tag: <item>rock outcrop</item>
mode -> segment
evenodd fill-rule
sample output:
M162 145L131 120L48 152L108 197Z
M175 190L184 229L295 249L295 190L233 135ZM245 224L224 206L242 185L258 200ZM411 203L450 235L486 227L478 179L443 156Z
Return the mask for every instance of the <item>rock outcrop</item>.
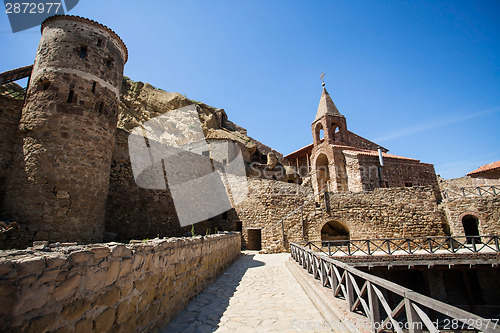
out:
M151 119L170 111L191 105L196 104L200 120L205 137L210 140L231 140L237 144L242 148L243 156L246 162L259 161L266 158L267 153L272 153L277 157L278 161L282 161L282 154L248 136L247 130L230 121L224 109L216 108L190 99L178 93L169 92L153 87L150 83L136 82L124 76L122 87L118 128L127 132Z

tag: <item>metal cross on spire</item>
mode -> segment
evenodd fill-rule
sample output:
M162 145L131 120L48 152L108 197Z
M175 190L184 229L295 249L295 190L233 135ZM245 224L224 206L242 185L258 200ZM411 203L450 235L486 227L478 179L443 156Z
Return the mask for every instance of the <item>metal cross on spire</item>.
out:
M321 72L321 74L320 78L322 81L322 86L325 86L324 79L324 77L326 73Z

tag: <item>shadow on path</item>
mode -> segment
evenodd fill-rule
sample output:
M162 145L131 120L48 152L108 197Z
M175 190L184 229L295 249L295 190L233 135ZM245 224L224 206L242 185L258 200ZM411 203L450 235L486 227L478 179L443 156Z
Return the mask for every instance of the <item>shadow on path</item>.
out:
M220 320L229 305L229 301L236 291L245 273L249 269L265 265L263 262L255 259L255 253L242 253L239 259L235 262L227 269L183 310L177 314L169 324L159 332L161 333L194 332L215 332L219 327Z

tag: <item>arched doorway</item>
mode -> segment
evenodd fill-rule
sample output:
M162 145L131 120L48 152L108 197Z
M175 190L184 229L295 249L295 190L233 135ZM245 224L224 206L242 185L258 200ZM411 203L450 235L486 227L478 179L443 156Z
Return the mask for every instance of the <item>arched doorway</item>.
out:
M478 222L478 218L476 216L472 215L465 215L462 219L462 223L467 243L470 244L473 242L473 238L475 243L481 243L481 240L479 236Z
M334 241L349 240L350 236L349 231L347 227L341 223L336 221L330 221L323 226L321 230L321 241Z
M318 192L320 192L327 187L327 184L330 179L330 174L328 164L329 166L329 162L327 157L325 154L321 154L317 157L316 162L316 174L318 186Z

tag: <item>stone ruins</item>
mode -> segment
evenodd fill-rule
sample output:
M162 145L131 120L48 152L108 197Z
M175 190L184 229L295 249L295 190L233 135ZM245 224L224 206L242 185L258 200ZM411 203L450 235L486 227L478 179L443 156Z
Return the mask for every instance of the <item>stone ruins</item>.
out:
M0 96L0 219L2 256L0 260L0 330L67 332L67 327L76 327L76 332L105 331L113 325L144 330L166 322L224 268L237 258L240 247L269 253L289 251L290 242L385 238L496 235L500 229L500 162L484 166L462 178L445 180L436 175L433 165L415 159L388 154L388 149L347 130L347 122L323 86L316 117L311 109L313 143L285 156L249 136L246 130L230 121L224 111L122 76L128 53L123 40L109 28L92 20L73 16L52 16L41 24L41 38L34 64L22 69L30 75L26 94L12 83L12 71L0 74L3 92ZM225 213L193 225L197 235L224 234L190 238L174 238L189 235L192 227L180 227L170 190L143 189L135 184L127 142L132 129L157 116L195 103L206 140L232 140L241 150L248 178L248 196L243 202ZM143 300L137 294L145 292L145 283L159 286ZM173 295L180 285L186 286L187 294ZM172 265L167 272L160 267Z

